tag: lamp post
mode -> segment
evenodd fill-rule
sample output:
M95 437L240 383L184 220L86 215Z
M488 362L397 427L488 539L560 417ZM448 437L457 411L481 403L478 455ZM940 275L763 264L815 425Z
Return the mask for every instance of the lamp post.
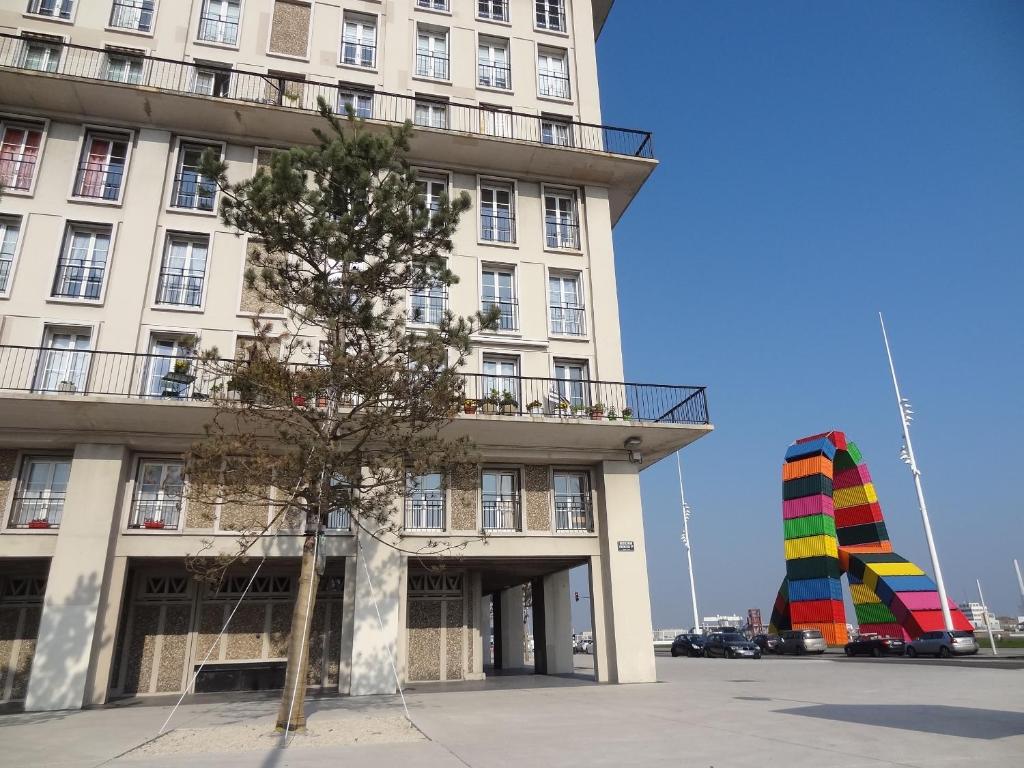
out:
M699 632L701 631L698 612L690 539L688 531L688 521L692 511L685 501L680 458L678 450L676 453L677 467L683 525L681 540L685 547L687 557L693 615L694 629Z
M990 641L992 652L994 656L998 654L989 617L989 612L982 592L982 588L980 584L980 578L976 582L978 589L979 599L981 603L987 631Z
M953 623L939 561L933 537L920 477L921 473L917 466L910 435L909 426L913 413L909 400L901 396L892 356L882 314L879 312L879 317L903 429L904 441L901 457L910 468L913 476L922 520L942 610L946 631L953 631Z

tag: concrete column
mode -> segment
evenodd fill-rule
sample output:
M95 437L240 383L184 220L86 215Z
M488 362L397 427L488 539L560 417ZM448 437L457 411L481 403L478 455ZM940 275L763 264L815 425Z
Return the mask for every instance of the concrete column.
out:
M572 621L568 569L543 577L544 605L545 620L544 625L545 632L543 638L535 637L535 643L544 642L546 650L547 675L570 674L574 671L572 640Z
M609 664L614 670L614 681L621 683L655 682L656 678L653 638L638 467L625 461L604 461L602 465L602 489L598 511L601 536L601 575L606 627L610 627L613 642L608 644ZM621 542L632 542L632 548L620 551L617 544Z
M524 648L524 627L523 618L524 612L523 593L522 586L501 591L500 603L501 663L501 669L513 669L525 667Z
M113 557L108 568L109 574L102 592L90 666L87 680L84 706L98 706L106 703L111 681L111 672L113 665L117 633L125 602L124 598L127 585L127 567L128 557Z
M338 690L340 694L350 694L352 667L351 666L353 642L354 610L357 577L356 573L357 557L346 557L345 562L345 578L343 600L343 616L340 643Z
M465 599L467 608L473 619L467 629L468 640L466 648L471 659L471 663L467 664L466 680L480 680L484 679L482 650L483 646L482 637L489 632L486 626L488 622L487 614L483 610L486 601L482 600L482 582L481 575L477 572L469 572L465 578L466 590Z
M491 623L490 619L491 601L490 596L483 596L480 602L480 651L479 656L480 660L479 669L473 670L484 673L484 666L491 664L490 654L491 652L490 644L491 636Z
M360 546L355 561L355 594L353 604L353 616L350 695L394 694L397 689L392 660L399 669L400 635L405 633L401 623L401 607L405 600L407 564L405 558L393 549L361 531L357 534Z
M594 641L592 650L595 670L595 678L597 682L613 682L616 678L616 671L613 665L614 653L609 653L614 647L614 636L612 632L612 624L610 607L606 606L606 600L603 577L603 558L599 556L591 557L588 567L589 586L591 599L591 624Z
M26 711L47 711L80 708L85 704L91 661L105 643L112 645L114 629L97 623L101 599L111 575L108 561L120 516L120 504L127 450L121 445L80 444L75 449L64 508L54 554L50 566L36 649L25 704ZM120 601L120 590L111 598Z

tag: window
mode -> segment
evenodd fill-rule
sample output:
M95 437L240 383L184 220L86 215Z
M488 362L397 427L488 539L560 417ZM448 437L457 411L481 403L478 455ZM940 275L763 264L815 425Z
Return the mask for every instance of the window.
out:
M77 328L65 328L48 326L44 332L43 347L37 369L33 390L37 392L54 392L64 394L71 394L86 391L90 356L90 347L91 335L89 329Z
M152 31L155 12L155 0L113 0L109 27L134 30L147 33Z
M538 93L542 96L563 99L571 99L567 60L565 51L550 49L540 49L538 56Z
M490 312L496 307L499 312L498 329L504 331L518 330L518 304L515 293L515 279L514 272L510 269L485 268L482 273L482 312Z
M589 404L589 393L586 382L588 381L587 366L585 362L560 360L555 362L554 371L556 382L555 387L560 403L568 403L569 407L578 410L586 408Z
M445 80L449 80L448 31L419 26L417 36L416 59L416 76Z
M371 68L375 68L376 56L376 19L347 13L344 15L341 57L341 62L347 65Z
M172 207L209 212L214 211L214 202L216 195L216 185L215 181L202 175L199 170L203 152L211 148L211 145L181 142L179 148L172 198Z
M556 526L556 530L576 530L593 531L588 478L586 472L574 472L554 471L553 476L553 486Z
M573 146L572 122L558 118L542 117L541 122L541 139L542 143L560 146Z
M191 336L159 334L155 334L151 337L143 380L142 395L146 397L163 398L181 398L186 396L190 386L195 380L191 362L194 357L195 338Z
M409 297L409 322L417 324L434 325L439 325L446 311L447 299L447 289L442 283L433 283L427 287L411 291Z
M423 99L417 99L415 106L415 115L414 124L421 126L444 129L448 127L448 106L446 102L435 101L431 101Z
M477 0L477 14L478 18L494 21L505 22L509 22L509 0Z
M24 45L21 64L22 68L51 73L57 71L61 56L63 39L59 38L41 35L23 35Z
M204 0L202 13L199 28L199 39L205 41L228 45L237 45L238 39L241 0Z
M508 40L481 37L478 49L478 85L481 86L507 90L511 88L511 76Z
M497 530L516 531L520 530L519 477L517 470L483 471L482 476L482 497L483 529L488 530Z
M59 527L61 521L71 466L71 457L42 456L44 457L27 457L22 464L19 481L13 503L9 526L13 528L40 528Z
M363 119L373 118L373 101L374 95L372 90L343 84L339 87L338 112L343 115L347 115L350 108L355 117Z
M557 32L565 32L567 29L565 13L564 0L535 0L535 23L537 28Z
M411 530L443 530L445 526L445 494L442 473L432 473L417 475L407 472L406 495L405 528Z
M230 96L231 76L231 70L220 66L207 66L197 65L193 70L189 87L189 91L196 94L224 98Z
M548 248L580 250L580 235L577 215L575 194L570 192L546 192L544 197L545 203L545 222L546 244Z
M0 144L0 186L5 192L13 190L26 191L31 190L39 157L42 139L42 128L16 124L8 124L3 127L2 140Z
M130 139L125 134L106 134L89 131L86 135L74 187L74 195L78 197L114 201L119 200L122 189Z
M264 103L300 108L303 106L306 87L303 75L284 72L269 71L266 75L264 89Z
M483 361L483 396L496 397L500 400L507 399L506 393L518 404L520 400L519 396L520 382L518 357L484 356Z
M578 275L561 275L551 274L549 278L549 305L551 334L581 336L585 334L585 321L584 308Z
M420 8L438 11L449 11L448 0L416 0L416 6Z
M480 189L481 240L489 242L506 243L514 243L516 239L515 217L513 206L514 191L511 184L495 182L482 182Z
M101 296L107 267L111 237L111 228L107 226L94 226L69 223L52 288L51 297L56 298L98 301Z
M33 14L66 20L70 20L72 16L74 4L74 0L28 0L27 13Z
M480 133L503 138L513 138L513 115L511 108L492 105L481 104L479 112L480 116Z
M159 277L156 304L189 307L198 307L202 304L204 283L208 252L208 239L204 237L191 237L171 234L168 239Z
M106 58L105 79L115 82L137 85L143 83L144 59L141 53L124 49L108 48Z
M336 474L331 480L331 498L325 526L327 530L340 531L351 531L351 510L353 490L352 484L345 478Z
M139 460L134 490L129 527L134 528L161 529L178 529L184 486L184 467L182 461L154 460Z
M20 219L12 217L0 217L0 295L6 294L10 286L14 260L20 233Z

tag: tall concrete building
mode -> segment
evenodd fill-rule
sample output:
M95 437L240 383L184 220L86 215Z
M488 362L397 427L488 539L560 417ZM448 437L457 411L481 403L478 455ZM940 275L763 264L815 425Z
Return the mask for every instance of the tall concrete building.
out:
M217 191L196 167L205 148L221 153L234 180L248 177L279 148L311 142L318 97L366 119L372 130L409 119L415 126L411 154L429 196L466 190L474 201L455 238L451 266L462 280L450 290L408 296L409 326L429 326L448 307L460 315L497 305L500 328L477 336L466 378L467 399L508 389L519 403L509 413L461 413L448 430L474 439L481 463L450 476L410 476L407 497L395 511L411 544L441 536L467 545L442 573L354 531L344 510L332 515L322 544L326 559L312 627L310 686L354 695L395 691L390 654L403 681L470 680L523 663L523 588L531 584L536 673L572 671L569 569L588 567L598 681L652 681L654 664L639 472L710 431L704 388L624 383L611 230L656 165L649 133L602 125L594 47L612 0L0 0L0 592L0 699L35 711L90 706L115 698L280 685L298 571L302 532L283 527L262 538L251 560L216 589L189 578L186 556L234 551L241 510L228 500L209 506L182 502L182 453L203 430L221 386L198 375L183 342L190 337L228 353L244 343L259 302L242 284L250 244L219 222Z

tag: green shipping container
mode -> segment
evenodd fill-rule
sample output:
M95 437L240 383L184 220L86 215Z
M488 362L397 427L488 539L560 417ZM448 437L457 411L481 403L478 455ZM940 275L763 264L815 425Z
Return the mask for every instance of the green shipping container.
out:
M784 538L788 540L818 535L836 536L835 519L828 515L820 514L784 520Z
M895 617L887 606L882 603L867 603L855 605L856 616L859 624L897 623Z

